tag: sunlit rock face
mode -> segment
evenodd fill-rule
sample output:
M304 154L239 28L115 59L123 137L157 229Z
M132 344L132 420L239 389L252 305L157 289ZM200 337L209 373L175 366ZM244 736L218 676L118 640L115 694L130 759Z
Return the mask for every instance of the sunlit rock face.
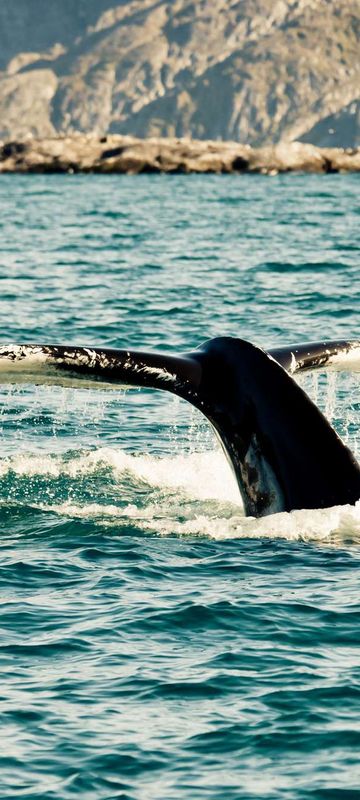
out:
M0 137L9 138L79 132L131 134L143 137L153 136L194 137L200 139L229 139L259 146L274 142L298 140L322 145L351 147L360 144L359 98L360 68L359 28L360 20L358 0L240 0L176 0L155 2L151 0L61 0L1 0L0 12Z
M257 148L232 141L198 140L186 138L150 138L142 139L126 135L113 134L102 136L91 134L74 133L40 138L31 138L7 141L0 146L0 173L21 172L44 173L75 172L116 173L120 174L159 173L185 174L194 173L259 173L273 176L281 172L310 172L315 173L360 172L360 148L320 148L311 144L296 142L282 142Z

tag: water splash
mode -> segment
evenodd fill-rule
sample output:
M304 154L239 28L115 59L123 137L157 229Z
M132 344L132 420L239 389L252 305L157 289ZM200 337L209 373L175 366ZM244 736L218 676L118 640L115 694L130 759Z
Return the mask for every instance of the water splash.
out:
M244 518L238 487L231 469L209 426L199 412L179 399L138 393L126 398L122 392L112 394L45 387L21 389L14 387L3 396L2 415L2 433L5 455L0 461L0 502L29 507L68 518L92 520L96 524L119 529L128 527L158 535L205 536L217 539L230 538L281 538L291 540L343 541L360 541L360 506L286 513L259 520ZM301 375L300 383L353 450L358 455L358 376L341 373ZM129 452L120 446L102 445L102 440L112 438L120 427L125 438L136 414L136 426L152 418L153 430L160 431L160 414L163 434L161 455L151 452ZM76 449L65 449L69 441L78 443ZM143 438L136 443L143 447Z
M15 476L26 481L26 496L11 499L20 507L25 505L46 512L73 519L90 520L98 525L117 529L119 533L130 526L134 530L164 536L202 536L218 539L245 538L268 538L339 543L347 541L360 542L360 502L354 507L346 506L327 509L294 511L260 519L245 518L235 480L221 451L156 458L148 455L136 456L109 447L88 452L73 452L60 456L30 456L20 455L4 459L0 465L0 480ZM97 487L98 498L89 498L88 492L81 492L81 480L94 487L96 478L103 476L105 471L106 481ZM42 501L39 497L39 478L45 480L45 490ZM109 490L110 475L116 487L115 501ZM75 483L78 492L72 491Z
M359 424L359 416L360 406L359 399L360 377L358 372L350 373L328 372L324 371L298 375L297 381L323 413L331 424L337 431L343 440L350 448L358 460L360 459Z

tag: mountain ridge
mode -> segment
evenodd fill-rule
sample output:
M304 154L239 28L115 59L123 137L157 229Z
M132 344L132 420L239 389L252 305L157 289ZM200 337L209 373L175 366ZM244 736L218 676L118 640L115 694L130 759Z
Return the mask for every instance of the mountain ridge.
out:
M340 0L336 4L318 0L201 0L195 3L188 0L125 0L115 3L110 0L62 0L61 15L56 0L33 0L31 5L37 16L29 15L29 0L3 0L0 10L0 135L3 139L50 136L78 132L93 132L98 135L111 134L233 140L258 146L297 139L318 145L350 147L360 145L360 13L358 0Z

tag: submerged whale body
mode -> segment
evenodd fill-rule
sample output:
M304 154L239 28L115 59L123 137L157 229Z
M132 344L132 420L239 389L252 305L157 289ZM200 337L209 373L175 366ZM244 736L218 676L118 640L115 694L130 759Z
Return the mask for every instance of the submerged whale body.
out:
M360 497L360 468L355 458L316 406L292 378L292 374L304 370L323 368L360 369L360 341L341 341L305 344L265 351L244 340L223 337L211 340L193 352L179 357L166 354L110 349L41 345L12 345L0 347L0 383L51 384L111 389L123 385L164 389L188 401L205 415L217 433L235 474L243 500L246 514L258 517L277 512L305 508L320 508L344 504L354 504Z

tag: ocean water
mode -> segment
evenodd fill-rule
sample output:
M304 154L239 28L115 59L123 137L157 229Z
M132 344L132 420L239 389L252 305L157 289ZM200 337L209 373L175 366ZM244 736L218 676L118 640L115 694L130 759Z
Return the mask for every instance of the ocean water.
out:
M4 387L1 392L0 511L0 711L1 717L0 798L110 800L360 800L360 506L279 514L259 520L245 519L235 482L206 422L184 402L149 390L110 393L42 387ZM0 285L1 343L28 341L187 351L216 335L236 335L266 347L306 340L359 336L360 201L358 176L290 176L2 176L0 183ZM359 377L308 377L303 384L355 451L359 455Z

